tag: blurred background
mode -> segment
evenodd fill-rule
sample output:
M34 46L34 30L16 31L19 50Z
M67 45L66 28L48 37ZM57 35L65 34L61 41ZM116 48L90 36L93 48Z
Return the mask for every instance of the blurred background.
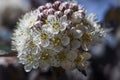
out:
M24 71L23 66L17 63L17 61L16 57L0 57L0 80L120 80L120 0L76 0L78 3L79 4L85 7L87 11L87 13L95 13L97 17L97 20L101 23L102 27L107 29L111 29L111 31L107 33L107 36L103 39L101 43L91 47L90 51L92 55L92 57L90 60L90 65L86 71L83 71L79 72L78 70L68 71L63 70L65 69L59 68L54 68L52 67L48 70L44 69L44 70L39 69L35 70L30 71L32 72L27 73ZM27 12L33 10L38 7L38 6L43 5L48 2L53 2L57 0L0 0L0 55L8 55L11 53L13 54L15 52L11 52L11 40L10 38L12 35L14 28L15 30L16 23L21 16L23 15ZM63 1L65 0L61 0Z

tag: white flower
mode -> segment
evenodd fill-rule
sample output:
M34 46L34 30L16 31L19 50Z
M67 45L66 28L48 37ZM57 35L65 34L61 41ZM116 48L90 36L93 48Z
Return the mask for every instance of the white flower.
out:
M83 70L88 66L89 62L87 60L91 58L91 57L90 53L84 52L85 53L80 53L78 52L77 56L74 60L74 63L78 69Z
M26 44L26 39L27 41L30 37L30 30L28 28L24 28L24 29L18 26L18 29L14 31L14 33L12 39L12 44L13 44L12 48L13 50L17 50L17 51L22 53L22 52L25 47L24 45Z
M51 37L50 33L49 33L44 30L39 30L37 34L35 36L34 40L36 44L40 44L42 47L46 47L49 46L50 42L49 40Z
M23 52L27 52L26 53L30 51L31 53L32 54L37 55L35 54L39 54L39 52L41 49L41 48L37 46L33 40L32 39L30 40L26 40L26 42L23 47Z
M17 57L19 58L19 62L25 65L24 68L26 71L26 72L30 72L33 67L35 69L39 67L39 63L38 59L39 59L37 55L34 55L30 53L26 53L24 52L21 56Z
M74 59L77 57L77 53L75 51L71 51L67 48L68 49L64 49L56 54L55 57L55 59L56 63L55 61L54 66L58 66L56 67L60 66L64 68L65 69L69 69L67 70L72 69L76 66L73 64Z
M41 53L40 51L39 61L40 65L38 65L42 68L44 67L48 67L52 66L52 63L53 57L56 53L52 50L46 49L42 49Z
M20 19L21 23L20 21L21 24L19 25L23 27L20 28L30 27L29 28L33 27L35 22L36 22L38 15L38 14L34 12L30 12L26 14L25 13L25 17L24 15L21 21Z
M70 39L70 45L71 49L74 49L72 50L77 49L79 48L81 43L78 39L82 36L82 32L80 30L72 29L68 32L68 35Z
M52 15L48 15L47 21L48 19L48 25L50 29L49 29L51 33L56 34L60 33L58 32L60 31L64 31L68 25L67 21L66 23L67 17L66 15L65 15L59 18L55 17L57 16Z
M91 45L96 43L96 42L100 40L101 36L103 36L104 33L102 29L100 29L100 25L96 22L94 20L93 15L88 15L90 16L87 16L85 21L83 21L83 25L79 28L81 29L83 34L82 35L80 39L81 44L82 48L86 51L88 51L88 50Z
M65 34L61 35L63 34L57 34L59 35L54 35L53 39L52 37L51 40L50 46L47 46L51 49L52 49L57 52L61 51L63 48L63 47L67 46L70 42L70 41L69 37Z

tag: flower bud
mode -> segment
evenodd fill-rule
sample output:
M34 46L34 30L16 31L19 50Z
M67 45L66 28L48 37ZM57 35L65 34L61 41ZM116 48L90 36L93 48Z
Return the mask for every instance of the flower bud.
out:
M52 4L50 3L48 3L45 5L47 9L52 8Z
M69 6L69 8L73 10L73 11L77 11L78 9L78 8L77 4L73 3L72 2Z
M55 5L58 6L61 4L61 1L58 1L54 2Z
M64 14L60 11L56 11L54 14L55 16L60 17Z
M47 16L43 13L40 13L38 17L38 20L44 20L46 17Z
M48 9L45 9L45 11L44 9L42 13L47 16L48 14Z
M53 3L53 8L57 10L58 10L59 5L60 7L61 1L57 1Z
M66 14L68 18L71 17L72 13L73 13L71 9L66 9L64 12L65 16Z
M79 6L78 8L78 12L84 12L85 14L85 9L83 7Z
M52 8L48 9L47 15L48 14L54 14L55 10Z
M40 28L42 25L42 21L37 21L33 24L35 25L33 26L35 30L40 30Z
M40 12L41 12L47 8L45 6L41 6L38 8Z
M59 6L59 10L61 11L65 11L64 10L69 8L69 2L65 2L63 3Z

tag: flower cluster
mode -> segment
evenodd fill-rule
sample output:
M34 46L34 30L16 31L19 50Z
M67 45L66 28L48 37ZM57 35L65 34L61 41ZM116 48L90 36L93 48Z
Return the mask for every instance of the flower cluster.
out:
M90 54L86 52L88 51L90 46L98 41L104 34L103 28L102 30L100 26L95 20L95 18L94 14L86 15L84 8L74 3L57 1L52 4L50 2L43 6L41 6L35 10L28 13L19 21L18 26L13 35L12 39L13 49L17 50L18 52L18 56L19 62L25 65L24 67L27 72L28 72L33 68L35 69L39 67L41 68L53 66L56 67L62 67L65 69L75 69L73 68L85 69L88 64L87 60L90 58Z

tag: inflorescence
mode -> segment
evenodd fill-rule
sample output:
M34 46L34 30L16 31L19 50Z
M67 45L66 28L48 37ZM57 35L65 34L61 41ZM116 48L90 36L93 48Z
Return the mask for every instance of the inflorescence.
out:
M87 15L84 8L74 3L57 1L52 4L53 3L48 3L44 5L39 7L35 10L25 14L22 19L21 18L19 22L17 28L14 33L12 39L13 49L18 51L18 56L19 62L25 65L24 67L27 72L31 71L32 67L33 68L35 69L39 67L41 68L53 66L56 67L62 67L65 69L73 69L77 68L81 69L85 69L88 64L88 59L89 59L91 55L86 51L88 51L90 46L95 43L99 41L102 36L104 35L104 31L103 30L100 26L95 20L95 16L96 15L92 14Z

